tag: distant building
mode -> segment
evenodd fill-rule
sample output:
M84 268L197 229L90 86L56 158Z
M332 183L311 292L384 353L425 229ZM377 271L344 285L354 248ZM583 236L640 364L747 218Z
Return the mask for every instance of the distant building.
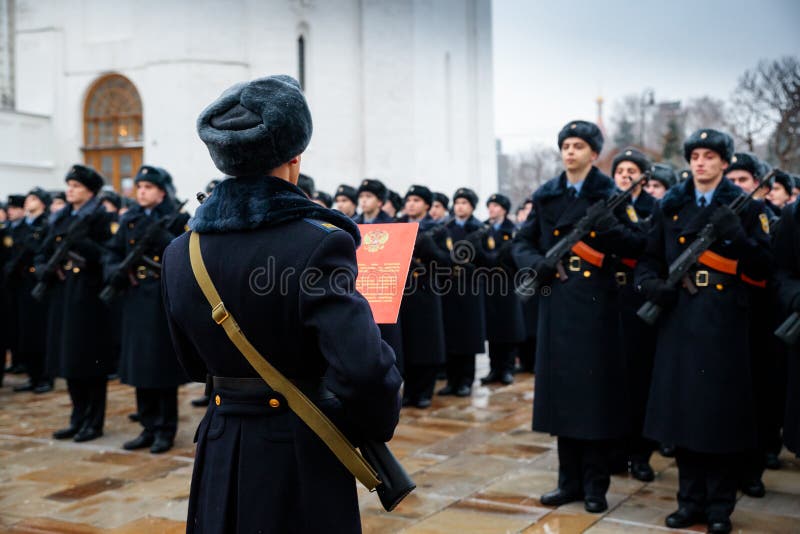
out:
M180 197L190 197L218 174L194 128L200 111L231 84L271 74L290 73L302 82L314 117L314 136L303 160L303 170L315 178L318 189L330 192L341 182L355 185L365 176L378 177L399 192L413 183L428 183L437 190L452 192L459 186L473 187L483 198L497 189L497 171L493 139L491 0L260 0L113 0L0 0L0 194L23 191L34 185L59 188L66 171L73 162L87 162L99 170L117 190L129 191L138 165L145 163L166 167L173 175Z

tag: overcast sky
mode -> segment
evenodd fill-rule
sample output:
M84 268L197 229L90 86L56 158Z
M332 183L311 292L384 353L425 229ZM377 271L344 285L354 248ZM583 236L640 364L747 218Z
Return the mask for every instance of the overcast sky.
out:
M641 94L646 87L654 88L656 101L680 100L705 95L727 99L742 72L755 66L759 59L791 55L800 56L800 0L672 0L665 2L646 0L571 0L567 2L536 0L493 0L495 134L503 140L505 152L512 152L536 144L555 144L558 130L571 119L595 120L597 114L596 100L601 94L605 100L604 115L607 127L616 101L629 94Z

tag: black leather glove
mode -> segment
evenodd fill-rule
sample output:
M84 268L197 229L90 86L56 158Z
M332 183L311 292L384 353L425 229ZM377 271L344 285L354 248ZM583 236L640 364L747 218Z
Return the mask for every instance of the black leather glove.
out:
M664 308L673 306L677 300L678 294L678 289L668 286L664 280L657 278L653 278L643 281L639 286L639 291L644 295L646 299Z
M728 207L723 205L717 208L712 214L709 221L714 227L717 234L720 239L732 241L744 236L744 231L741 224L739 216Z
M557 272L557 260L554 258L544 258L534 265L534 269L537 273L536 278L539 284L549 283L554 279Z
M594 221L593 229L600 233L607 232L617 224L617 218L605 204L605 202L596 202L587 209L587 213Z

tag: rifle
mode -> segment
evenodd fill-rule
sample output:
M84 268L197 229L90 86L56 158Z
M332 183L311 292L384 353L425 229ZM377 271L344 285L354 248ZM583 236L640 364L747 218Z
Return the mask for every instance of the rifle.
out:
M70 224L66 232L61 239L59 244L40 272L40 278L31 292L32 297L38 301L42 300L51 283L54 276L56 276L63 263L66 259L70 259L82 264L86 261L82 256L70 250L77 242L85 237L88 230L86 223L90 222L96 213L104 211L103 203L98 201L92 211L83 217L77 216Z
M145 251L149 248L154 238L160 231L169 229L175 222L180 214L182 209L188 201L184 201L177 206L173 213L164 216L148 227L144 235L129 252L118 266L111 278L112 280L120 275L126 275L130 276L131 271L136 264L143 263L156 270L161 270L161 264L152 260L144 255ZM109 305L113 300L121 291L114 283L108 283L99 294L99 299Z
M564 257L570 253L575 245L586 237L593 229L601 212L597 210L598 215L592 216L591 212L595 211L590 207L587 214L580 219L569 233L546 252L545 258L554 262L562 280L566 280L566 273L561 263ZM597 201L593 206L603 205L613 213L616 209L628 200L637 186L647 181L653 173L648 169L624 191L618 190L607 199ZM525 303L538 289L540 282L537 278L528 278L524 280L516 289L517 296Z
M712 223L707 223L692 243L670 264L666 281L666 285L671 288L677 287L687 276L688 271L695 265L702 254L707 251L717 238L716 231ZM773 170L760 179L755 189L748 195L741 194L729 204L729 208L738 215L747 203L762 186L777 172ZM662 311L662 307L651 301L646 301L637 312L637 316L650 325L655 325Z
M774 335L789 346L795 345L800 337L800 314L795 311L774 331Z

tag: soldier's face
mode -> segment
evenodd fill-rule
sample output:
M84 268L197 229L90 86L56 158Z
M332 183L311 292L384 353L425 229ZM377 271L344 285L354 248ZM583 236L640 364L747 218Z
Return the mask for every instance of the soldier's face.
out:
M8 220L15 221L23 218L25 214L24 208L19 207L15 206L8 206L7 210L8 214Z
M532 203L528 202L524 204L523 208L519 210L518 215L517 213L518 222L522 222L526 221L530 213L532 208Z
M771 190L767 195L767 199L773 204L779 208L783 208L790 200L791 196L782 185L776 182L772 186Z
M409 195L405 202L404 213L410 217L415 219L424 216L429 208L428 204L425 203L422 198L414 195Z
M89 201L94 195L88 188L81 183L75 180L68 180L65 194L66 196L66 201L71 204L83 204Z
M652 196L657 200L663 198L666 192L666 188L660 181L654 180L649 180L645 187L646 192Z
M615 170L614 177L615 182L618 188L626 192L630 188L631 184L641 176L641 171L637 165L629 161L622 161L617 166Z
M136 193L137 203L142 207L146 209L151 209L159 205L164 199L166 193L153 183L145 181L141 181L136 184Z
M745 170L737 169L727 173L726 176L729 180L742 189L746 194L750 194L756 187L758 183L751 173Z
M712 150L704 148L698 148L693 150L690 156L690 165L695 181L699 183L711 183L720 178L729 165L724 161L718 153Z
M500 220L506 218L506 212L504 208L499 204L494 202L490 202L487 207L490 219L496 220Z
M381 207L382 202L378 198L375 194L365 191L359 194L359 203L362 213L374 213L378 211Z
M346 196L338 196L335 200L335 205L337 210L348 216L354 215L356 207L354 203Z
M28 195L25 200L24 205L24 209L26 213L34 215L38 215L42 213L45 209L44 203L40 200L38 196L34 195Z
M593 151L587 142L580 138L574 137L565 139L562 144L561 151L562 161L565 167L569 171L578 171L583 170L590 166L597 158L597 153Z
M382 208L383 211L393 218L396 216L397 211L394 207L394 205L390 202L385 202Z
M472 205L464 198L459 198L454 201L453 207L455 216L460 219L464 219L468 218L472 215L473 211Z
M447 212L446 208L444 206L441 202L434 201L429 211L430 216L435 219L440 219L446 216Z
M51 213L55 213L63 208L66 204L64 200L59 198L55 198L51 203L50 207L50 211Z

